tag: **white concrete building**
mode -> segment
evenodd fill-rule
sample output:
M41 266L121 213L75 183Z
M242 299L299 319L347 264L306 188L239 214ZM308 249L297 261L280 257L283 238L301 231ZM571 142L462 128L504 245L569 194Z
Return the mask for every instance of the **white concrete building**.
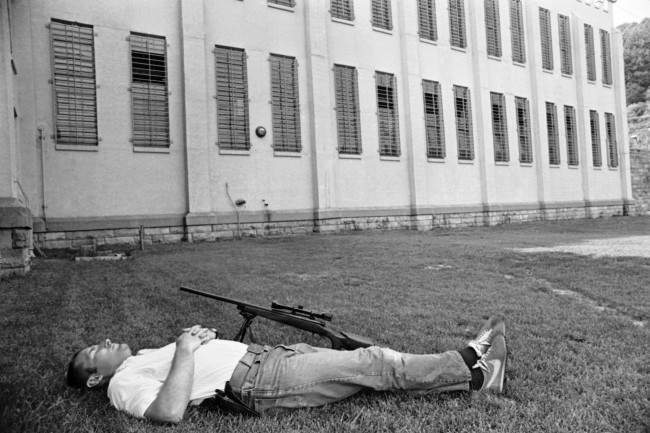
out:
M0 0L0 206L4 206L0 226L32 227L36 242L46 247L77 247L87 242L104 243L134 242L142 232L145 242L209 239L232 236L238 219L242 230L259 234L402 226L424 229L440 225L491 224L510 221L624 214L631 198L621 38L614 28L608 2L595 0Z

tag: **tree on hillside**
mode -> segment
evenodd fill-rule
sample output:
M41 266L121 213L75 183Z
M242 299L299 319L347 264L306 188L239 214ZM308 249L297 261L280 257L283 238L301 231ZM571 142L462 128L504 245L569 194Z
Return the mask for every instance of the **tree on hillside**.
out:
M623 34L625 73L627 100L627 105L639 102L646 101L650 91L650 18L646 18L640 23L624 24L619 27Z

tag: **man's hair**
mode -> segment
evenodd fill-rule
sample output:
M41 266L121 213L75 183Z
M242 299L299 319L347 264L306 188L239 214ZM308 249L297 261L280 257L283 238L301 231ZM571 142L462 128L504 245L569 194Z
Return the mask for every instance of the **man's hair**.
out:
M96 368L84 368L76 362L78 354L84 349L79 349L72 357L68 365L67 373L66 378L67 385L76 388L87 389L87 381L90 376L91 375L96 372Z

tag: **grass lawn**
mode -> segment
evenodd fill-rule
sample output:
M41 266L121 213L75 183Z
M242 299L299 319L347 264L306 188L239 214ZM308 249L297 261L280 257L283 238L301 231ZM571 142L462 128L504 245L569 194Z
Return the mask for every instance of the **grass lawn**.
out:
M650 424L650 324L650 259L635 257L595 258L564 253L521 253L514 248L576 243L588 239L650 234L650 218L617 218L602 220L528 224L456 230L370 232L154 246L121 262L78 262L60 259L36 259L30 275L0 281L0 431L167 432L239 431L252 432L420 431L507 432L647 432ZM219 328L224 336L233 336L241 322L234 306L178 292L180 284L208 290L267 306L272 300L333 313L335 326L369 337L394 349L421 353L460 348L490 313L503 312L507 318L509 359L505 394L498 396L475 393L421 396L385 393L364 393L325 408L281 412L258 420L227 416L202 408L190 409L184 422L176 426L153 425L115 411L102 392L80 392L64 386L64 372L72 351L106 337L131 344L132 348L158 347L174 340L181 328L196 323ZM312 337L261 321L252 329L261 343L295 343ZM588 298L608 308L602 312L583 300ZM559 295L555 290L571 290L582 298Z

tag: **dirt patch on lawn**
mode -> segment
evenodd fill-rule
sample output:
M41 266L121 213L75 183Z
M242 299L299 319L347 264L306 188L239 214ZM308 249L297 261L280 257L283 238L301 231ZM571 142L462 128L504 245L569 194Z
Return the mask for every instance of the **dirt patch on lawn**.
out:
M592 239L577 243L552 246L548 247L514 248L515 251L527 253L563 252L596 257L645 257L650 258L650 236L629 236L627 237Z

